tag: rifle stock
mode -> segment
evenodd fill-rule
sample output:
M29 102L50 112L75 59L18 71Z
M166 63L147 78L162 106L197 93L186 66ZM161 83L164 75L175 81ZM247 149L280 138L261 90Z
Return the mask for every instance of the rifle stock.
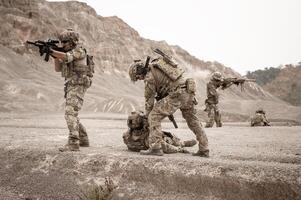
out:
M169 119L173 124L175 128L178 128L178 126L173 115L169 115L168 117Z

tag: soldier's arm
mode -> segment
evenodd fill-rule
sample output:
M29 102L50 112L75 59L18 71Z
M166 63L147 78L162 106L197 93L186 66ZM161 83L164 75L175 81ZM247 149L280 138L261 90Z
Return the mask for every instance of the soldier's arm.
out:
M80 60L85 58L86 56L86 51L82 48L76 48L72 50L65 53L63 52L57 51L52 49L52 53L51 54L58 59L60 59L67 63L69 63L76 60Z
M207 85L207 90L210 96L213 96L217 98L218 96L217 90L216 89L214 85L212 85L214 84L209 82Z
M268 124L269 122L267 119L265 114L262 114L264 119L264 122Z
M58 51L51 49L52 51L51 56L52 54L55 58L60 59L65 61L66 59L67 61L67 57L66 53Z

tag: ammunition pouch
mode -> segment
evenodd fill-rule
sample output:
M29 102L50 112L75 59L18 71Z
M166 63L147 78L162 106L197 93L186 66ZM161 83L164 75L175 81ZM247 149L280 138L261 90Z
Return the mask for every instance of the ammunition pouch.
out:
M76 64L75 66L74 64L73 70L75 73L80 74L86 74L86 73L88 70L88 66L83 64Z
M66 63L62 64L62 68L61 72L62 76L63 77L67 78L72 76L72 68L68 66L70 65L68 64L64 64Z
M87 55L87 60L86 60L88 68L87 75L87 76L92 77L93 77L94 71L94 67L95 65L93 60L93 56Z
M82 76L84 77L74 78L73 78L67 82L67 84L78 85L82 85L86 87L87 88L89 88L91 86L92 82L91 78L87 76Z

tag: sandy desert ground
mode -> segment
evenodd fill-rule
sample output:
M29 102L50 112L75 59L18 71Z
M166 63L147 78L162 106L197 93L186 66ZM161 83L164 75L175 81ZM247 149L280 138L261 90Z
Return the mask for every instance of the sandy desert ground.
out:
M127 130L126 123L126 116L117 114L91 113L82 113L82 122L89 132L91 147L87 148L82 148L80 152L72 153L59 153L57 148L65 144L67 136L67 131L62 113L34 114L15 114L1 113L0 118L0 199L75 199L80 187L91 182L103 183L105 177L111 177L117 187L113 193L113 199L266 199L301 199L301 126L285 126L281 122L270 127L260 127L252 128L246 123L226 123L224 127L218 128L205 129L210 143L210 159L194 157L189 154L172 154L161 157L149 156L142 156L137 153L128 151L122 141L122 133ZM167 121L163 124L164 129L175 133L182 139L195 138L182 119L178 119L179 129L173 129L172 124ZM190 152L196 151L198 147L191 147Z

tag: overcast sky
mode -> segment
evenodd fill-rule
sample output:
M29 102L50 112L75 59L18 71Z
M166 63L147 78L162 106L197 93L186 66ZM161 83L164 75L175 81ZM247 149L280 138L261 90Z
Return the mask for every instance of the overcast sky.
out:
M301 62L301 0L79 0L87 3L94 8L99 15L104 16L111 16L115 15L122 19L133 28L139 32L142 37L154 40L164 40L173 45L179 45L193 55L205 61L217 61L243 74L248 70L252 71L257 69L271 66L276 67L282 64Z

